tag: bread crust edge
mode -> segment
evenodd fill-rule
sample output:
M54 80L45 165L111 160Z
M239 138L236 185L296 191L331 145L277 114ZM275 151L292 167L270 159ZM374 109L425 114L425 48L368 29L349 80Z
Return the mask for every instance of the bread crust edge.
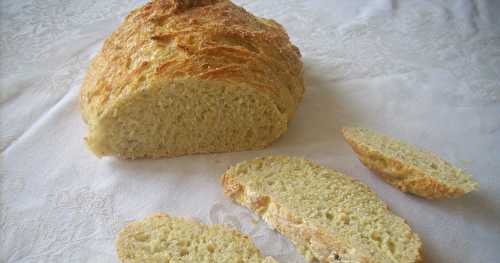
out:
M345 140L356 154L361 163L380 177L386 182L403 192L410 193L427 199L436 200L451 198L457 198L462 196L467 193L464 189L458 187L454 187L444 184L433 178L427 175L422 171L410 165L405 164L398 160L388 157L377 151L372 151L358 142L349 135L346 128L342 128L342 134Z

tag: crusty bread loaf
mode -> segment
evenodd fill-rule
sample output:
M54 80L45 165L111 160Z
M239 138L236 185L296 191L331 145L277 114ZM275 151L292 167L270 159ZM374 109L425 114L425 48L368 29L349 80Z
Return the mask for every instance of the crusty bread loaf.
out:
M350 177L300 158L280 156L271 156L240 163L230 168L222 178L225 193L239 203L255 211L269 224L291 240L310 262L338 262L351 263L355 262L400 263L421 262L421 242L419 238L401 218L393 214L381 200L366 185L354 180Z
M451 164L428 151L420 149L415 146L368 129L364 128L359 128L351 127L342 129L343 136L357 154L359 159L363 164L381 176L385 181L403 191L412 193L419 196L431 199L438 199L461 196L477 188L478 184L468 175L460 169L453 166Z
M302 64L299 51L290 41L284 28L274 21L256 17L227 0L155 0L131 12L117 30L106 40L102 49L92 61L81 89L81 111L89 129L86 141L94 153L100 156L113 155L124 158L167 157L199 153L238 151L265 147L283 134L303 94Z
M156 214L143 220L130 223L119 233L116 244L118 257L122 263L163 263L168 262L172 263L179 262L226 262L230 263L237 262L256 262L272 263L276 261L270 257L263 257L248 237L233 229L220 225L214 225L210 226L199 223L193 220L172 217L165 214Z

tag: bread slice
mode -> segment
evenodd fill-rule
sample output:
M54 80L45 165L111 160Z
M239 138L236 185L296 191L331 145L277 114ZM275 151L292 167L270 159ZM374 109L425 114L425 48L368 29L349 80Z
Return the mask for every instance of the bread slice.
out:
M83 118L89 130L85 140L92 151L99 156L116 156L126 159L171 157L190 154L239 151L264 148L285 133L304 92L303 67L299 50L290 41L285 29L273 20L256 17L230 1L224 0L153 0L130 13L119 27L105 42L102 49L92 61L81 88L80 103Z
M240 163L230 168L221 178L225 194L241 204L255 211L271 226L290 239L309 262L339 262L350 263L354 262L403 263L421 262L421 240L402 219L390 212L387 206L366 185L354 180L350 177L300 158L281 156L270 156Z
M248 237L235 230L226 227L222 225L205 225L192 220L172 217L165 214L155 214L141 221L136 221L129 224L119 233L117 240L117 253L121 262L128 263L203 262L236 262L240 263L249 262L256 262L272 263L276 261L270 257L263 257Z
M440 199L452 197L459 197L477 188L480 185L467 174L460 169L453 166L448 162L428 151L420 149L415 146L368 129L351 127L342 129L342 133L345 139L352 147L357 154L361 162L370 169L378 174L387 182L404 192L409 192L419 196L431 199Z

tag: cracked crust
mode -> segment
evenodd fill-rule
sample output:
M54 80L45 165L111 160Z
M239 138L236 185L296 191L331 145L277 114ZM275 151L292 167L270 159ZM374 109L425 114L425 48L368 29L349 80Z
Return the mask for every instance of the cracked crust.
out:
M458 186L447 184L437 179L422 169L409 162L404 161L390 156L380 149L368 146L359 140L354 134L353 130L358 128L343 128L342 133L346 141L357 155L360 161L368 168L377 174L386 182L402 191L414 194L418 196L430 199L437 199L454 198L459 197L472 190L477 186L470 188L458 185ZM369 132L365 128L364 132ZM433 155L432 158L438 158Z
M105 42L102 49L91 63L81 91L81 103L84 119L91 122L107 110L119 99L161 80L190 78L244 82L261 91L273 95L277 105L291 117L296 105L301 99L303 94L302 65L298 48L291 44L285 30L275 21L256 17L229 1L221 0L154 0L130 13L122 24Z
M200 84L196 91L202 93L212 87L224 87L234 93L251 94L269 105L283 123L276 123L275 126L285 126L292 117L303 95L303 67L298 48L291 43L285 29L273 20L256 17L240 7L227 0L154 0L131 12L117 30L107 38L101 50L91 63L82 86L80 96L80 106L83 118L89 128L88 141L94 141L95 147L90 143L91 149L98 155L120 155L124 158L159 157L208 152L232 151L232 149L191 149L184 151L155 154L129 155L118 152L108 153L102 143L93 136L106 120L114 118L120 105L129 104L125 107L132 107L136 98L144 95L165 94L175 89L176 85L194 86ZM280 127L280 136L287 128ZM259 145L252 148L263 148Z

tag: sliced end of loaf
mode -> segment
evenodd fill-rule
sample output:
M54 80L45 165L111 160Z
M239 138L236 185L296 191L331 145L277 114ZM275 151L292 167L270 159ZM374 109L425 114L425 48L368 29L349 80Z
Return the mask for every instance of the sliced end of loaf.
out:
M132 11L118 28L104 42L102 49L92 61L81 88L80 104L83 117L89 127L88 144L97 155L115 155L126 159L141 158L171 157L189 154L238 151L263 148L279 137L286 129L287 123L292 117L304 94L303 67L298 48L292 44L284 28L272 20L258 18L230 1L214 0L158 0L146 4Z
M192 220L172 217L164 214L155 214L143 220L130 223L119 233L116 243L118 256L121 262L129 263L198 262L265 262L269 263L277 261L269 257L262 257L248 237L235 230L219 225L208 226Z
M463 171L455 167L435 154L431 152L421 149L416 146L365 128L349 127L344 127L342 131L343 136L357 154L361 162L370 169L382 177L385 181L403 191L411 193L423 197L431 199L440 199L461 196L478 188L479 184Z
M225 194L237 202L255 211L269 224L291 240L309 262L393 262L403 263L421 262L421 241L403 219L390 212L385 204L365 185L347 176L300 158L281 156L270 156L240 163L230 168L221 178Z
M151 88L136 93L125 100L120 101L106 112L102 116L91 128L89 135L86 140L91 149L98 155L116 155L123 158L131 159L147 157L151 158L179 156L188 154L239 151L263 148L278 138L286 131L288 119L287 113L281 112L271 99L251 88L235 87L223 82L186 80L173 82L163 83L157 88Z

